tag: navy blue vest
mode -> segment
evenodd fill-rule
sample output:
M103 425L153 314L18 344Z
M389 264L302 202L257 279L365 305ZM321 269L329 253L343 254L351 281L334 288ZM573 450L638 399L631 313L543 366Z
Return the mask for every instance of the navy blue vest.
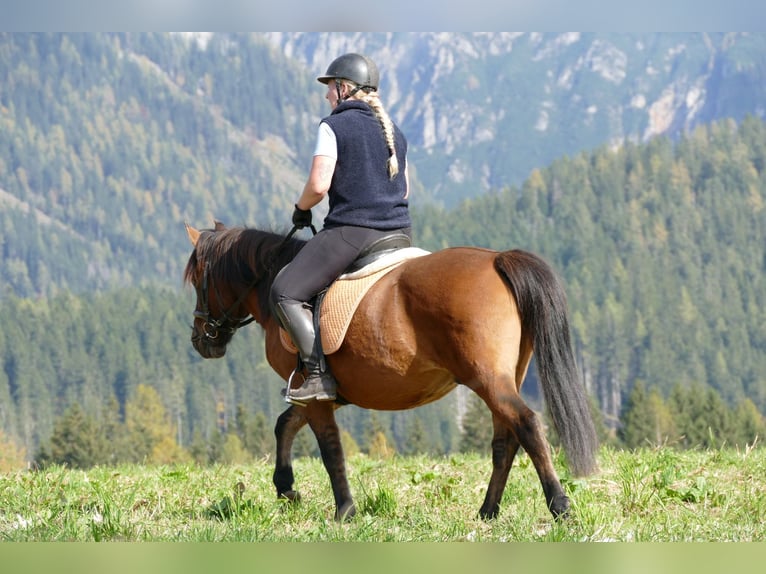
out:
M328 195L329 199L329 211L324 221L324 227L329 228L347 225L365 227L380 230L390 230L411 227L406 190L405 172L407 145L406 139L398 127L394 126L397 157L399 164L399 172L392 181L388 176L387 163L389 155L381 125L371 109L365 102L349 100L339 104L330 115L322 120L329 124L336 136L338 149L338 158Z

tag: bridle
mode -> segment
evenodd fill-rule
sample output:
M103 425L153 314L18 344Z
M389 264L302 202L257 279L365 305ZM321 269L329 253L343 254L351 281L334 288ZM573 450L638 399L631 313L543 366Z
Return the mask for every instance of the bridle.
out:
M249 293L264 276L257 277L230 307L222 313L223 317L217 319L211 316L209 308L209 296L208 279L210 272L210 263L206 262L201 285L198 294L201 309L194 311L193 317L203 320L202 336L195 331L192 335L192 341L196 342L203 338L209 342L218 339L222 332L231 338L238 329L252 323L256 318L251 315L243 319L232 317L232 312L239 307ZM214 292L218 302L223 301L218 288L214 286Z
M201 284L198 290L198 297L201 309L193 311L194 318L203 320L202 334L198 333L192 324L192 342L195 343L203 339L209 343L215 341L222 335L227 336L226 341L232 338L237 330L255 321L255 317L251 314L243 318L233 317L233 311L240 307L251 291L257 286L259 282L270 275L276 262L277 257L287 243L300 227L294 226L288 234L282 240L271 256L264 273L256 277L243 291L234 303L222 312L222 318L215 318L211 316L209 302L209 288L210 262L206 261ZM218 288L215 285L213 290L218 302L223 302ZM316 231L312 224L311 229L315 235Z

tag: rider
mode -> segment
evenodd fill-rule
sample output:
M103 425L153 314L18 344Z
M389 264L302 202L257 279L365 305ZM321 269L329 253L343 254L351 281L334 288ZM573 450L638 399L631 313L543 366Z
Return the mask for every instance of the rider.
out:
M311 238L291 262L283 268L274 280L271 291L271 303L277 317L297 348L308 375L300 388L287 390L286 401L302 405L312 400L334 400L336 396L336 380L325 367L316 341L311 300L334 281L365 248L378 239L397 231L411 236L411 223L408 205L407 140L385 111L378 94L379 73L374 61L358 53L346 53L331 62L325 74L316 79L327 86L326 98L332 109L330 115L321 120L310 172L302 192L294 207L292 222L298 229L311 226L312 208L328 195L329 209L321 231Z

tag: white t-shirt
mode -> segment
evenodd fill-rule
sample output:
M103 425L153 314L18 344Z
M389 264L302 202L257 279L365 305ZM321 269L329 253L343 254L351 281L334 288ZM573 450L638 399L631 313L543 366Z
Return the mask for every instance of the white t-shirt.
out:
M325 122L321 122L319 126L316 144L313 156L326 156L337 160L337 142L335 133L329 125Z

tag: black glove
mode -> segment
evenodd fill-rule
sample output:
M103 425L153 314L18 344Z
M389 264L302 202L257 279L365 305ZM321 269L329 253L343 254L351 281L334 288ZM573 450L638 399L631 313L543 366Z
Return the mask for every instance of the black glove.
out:
M303 210L299 208L297 204L295 204L295 208L292 217L292 221L293 225L299 229L302 229L306 227L310 227L312 224L312 215L311 210Z

